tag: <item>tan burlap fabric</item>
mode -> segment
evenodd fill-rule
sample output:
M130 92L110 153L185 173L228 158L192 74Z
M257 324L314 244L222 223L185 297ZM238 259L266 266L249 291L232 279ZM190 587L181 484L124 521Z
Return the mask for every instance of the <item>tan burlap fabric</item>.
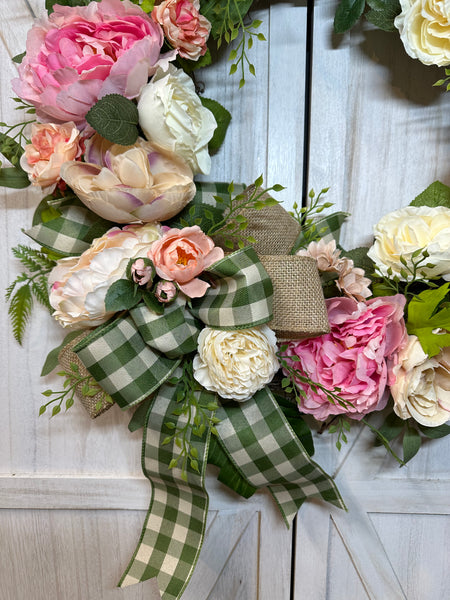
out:
M113 404L102 399L102 393L101 392L93 396L86 396L82 394L82 383L76 386L76 395L92 419L93 419L106 411L113 406ZM85 331L78 336L64 347L59 354L58 358L59 362L63 369L70 372L70 364L74 363L78 365L81 376L84 377L89 375L89 373L84 366L77 355L73 352L72 348L87 335L90 331ZM102 403L100 408L96 410L96 405L101 399Z
M276 333L278 339L298 339L320 335L330 331L326 308L319 276L315 260L310 258L291 255L291 250L300 232L300 225L280 204L259 210L245 209L241 213L249 221L244 235L254 237L257 242L254 245L260 259L272 280L274 288L274 319L268 324ZM245 191L247 198L254 192L254 186L250 186Z

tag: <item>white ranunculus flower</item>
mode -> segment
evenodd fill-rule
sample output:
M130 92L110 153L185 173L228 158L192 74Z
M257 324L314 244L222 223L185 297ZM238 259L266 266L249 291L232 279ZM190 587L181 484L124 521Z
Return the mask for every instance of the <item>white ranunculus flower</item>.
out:
M394 23L399 32L406 51L412 58L416 58L426 65L433 65L444 66L450 64L450 4L442 0L400 0L402 11L395 19Z
M408 206L408 207L389 213L382 218L374 228L375 242L369 250L368 255L379 268L383 275L388 276L388 269L392 268L392 276L396 275L402 280L411 280L413 276L403 277L400 272L404 267L399 260L402 255L411 268L411 257L414 252L421 249L427 250L429 257L418 267L419 274L425 278L442 277L446 280L450 280L450 209L444 207ZM429 263L433 267L425 267ZM415 262L421 257L416 257Z
M409 336L408 345L399 353L399 364L395 382L391 387L391 391L394 401L394 411L401 418L405 420L411 417L422 425L430 427L440 426L450 419L450 347L444 348L439 355L429 359L416 336Z
M49 296L50 304L55 310L53 316L64 327L73 326L77 328L95 327L107 321L114 314L105 310L105 296L111 284L123 277L130 259L145 256L152 243L161 237L159 225L147 224L142 226L128 226L123 229L112 228L101 237L94 240L90 248L80 256L60 259L50 274L49 281L51 288Z
M217 126L214 115L208 109L204 107L195 91L195 87L191 78L182 70L169 65L168 71L164 71L160 68L146 86L142 90L138 104L139 118L139 123L149 141L169 150L182 157L188 164L194 173L208 174L211 167L211 161L208 150L208 144L212 137Z
M222 398L235 400L241 402L249 399L259 390L270 382L279 368L279 363L276 355L277 349L275 333L267 326L263 326L241 330L221 330L205 327L201 332L198 339L198 352L193 361L195 379L206 389L218 393Z

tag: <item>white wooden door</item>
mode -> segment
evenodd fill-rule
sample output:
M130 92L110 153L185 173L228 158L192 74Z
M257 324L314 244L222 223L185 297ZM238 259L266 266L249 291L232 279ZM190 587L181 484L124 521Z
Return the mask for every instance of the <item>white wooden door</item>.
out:
M317 458L327 471L336 473L351 511L346 515L312 502L300 510L295 535L286 530L269 497L261 492L247 502L224 490L210 471L211 508L207 535L198 567L183 597L187 600L261 600L371 598L381 600L404 597L423 600L443 597L450 582L445 541L448 537L448 463L450 441L441 440L425 446L409 467L401 470L380 450L371 449L370 434L355 425L349 444L339 454L330 435L317 436ZM45 353L61 341L61 331L43 311L36 313L22 349L12 339L5 309L2 313L0 356L3 384L0 426L0 575L4 600L67 600L158 599L153 581L120 590L114 588L135 546L149 501L149 485L140 472L140 434L127 432L128 416L115 407L92 423L80 405L51 420L37 416L44 389L59 385L55 377L38 379ZM330 187L330 200L354 216L345 229L343 245L350 248L370 241L371 226L384 212L405 205L435 178L449 183L448 113L445 94L430 85L440 74L409 60L395 36L360 31L339 41L331 35L334 0L318 0L314 8L308 187ZM281 194L288 206L301 200L304 168L304 113L307 10L306 1L259 3L254 18L261 18L268 42L258 42L250 53L257 72L239 92L237 77L229 77L226 52L217 64L199 75L208 96L222 102L234 116L224 146L215 158L209 180L250 182L263 172L269 185L280 182L288 188ZM43 8L44 0L1 0L0 121L17 118L12 108L10 81L16 70L10 58L22 51L33 16ZM28 225L40 194L32 190L1 192L4 225L0 287L4 289L19 271L8 249L27 240L19 231Z

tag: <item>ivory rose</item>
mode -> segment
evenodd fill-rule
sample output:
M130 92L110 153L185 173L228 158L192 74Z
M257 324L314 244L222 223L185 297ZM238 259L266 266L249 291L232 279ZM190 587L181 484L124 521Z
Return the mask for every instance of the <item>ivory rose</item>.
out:
M296 385L305 392L300 408L301 412L311 414L318 420L326 420L330 415L345 414L351 418L360 420L367 413L384 408L387 402L386 385L390 385L395 379L393 370L397 363L397 354L406 342L406 330L403 318L403 311L406 299L403 295L375 298L362 303L346 297L328 299L326 302L331 331L327 334L306 340L289 342L285 353L288 365L331 391L340 388L339 395L347 405L330 402L326 394L319 387L314 390L297 379Z
M27 173L32 184L43 188L54 186L60 179L60 170L63 163L80 157L82 152L80 144L80 133L73 122L69 122L62 125L48 123L48 124L33 123L31 130L31 144L27 144L19 164Z
M443 66L450 64L450 5L442 0L400 0L402 11L395 19L394 23L400 33L400 37L409 56L419 59L423 64Z
M139 7L127 0L103 0L83 6L72 7L55 4L53 13L38 20L28 33L25 57L19 67L19 78L12 81L13 89L18 96L34 105L40 120L61 122L74 121L80 129L85 126L85 115L98 99L107 94L118 93L131 99L137 97L150 76L155 72L159 64L167 65L167 59L174 58L174 52L161 58L160 51L164 39L162 29Z
M222 398L231 399L242 402L250 398L272 380L279 367L276 338L274 332L266 325L242 330L225 331L206 327L201 331L198 340L198 354L193 358L194 378L206 389L218 393Z
M211 27L210 22L199 12L200 8L200 4L199 0L165 0L153 9L152 18L162 26L166 37L171 45L178 50L180 56L187 59L193 60L197 60L206 53L207 49L206 43L208 39Z
M375 263L384 276L398 276L400 280L411 280L413 276L404 277L401 272L404 268L400 261L401 255L406 261L408 266L412 268L412 253L424 248L430 256L419 266L419 273L425 278L442 277L446 280L450 280L450 209L444 207L408 206L408 207L389 213L382 218L374 228L375 242L369 250L368 255ZM392 273L388 274L390 268Z
M208 144L213 135L217 125L216 121L211 111L204 107L195 91L195 87L191 78L182 70L170 65L167 71L159 69L152 79L143 89L138 104L139 122L148 140L181 156L189 165L194 173L208 174L211 167L211 161L208 150Z
M86 206L101 217L117 223L146 222L167 220L178 213L195 196L195 187L190 169L180 158L169 151L157 147L141 138L132 146L123 146L111 143L97 135L86 143L85 163L74 161L64 163L61 169L61 176Z
M394 411L402 419L414 418L419 424L430 427L440 426L450 419L450 347L445 348L435 357L429 358L423 350L419 340L416 336L409 336L408 343L399 354L399 365L397 370L395 383L391 385L391 391L394 401Z
M161 239L149 249L148 256L154 263L157 274L163 279L176 282L180 290L187 296L191 298L202 297L210 285L197 277L207 268L225 256L222 249L214 246L212 239L204 234L198 225L181 229L168 229Z
M93 242L90 248L79 257L72 257L59 260L49 276L49 282L51 289L49 297L50 303L54 310L53 316L63 327L72 326L78 328L95 327L107 321L114 313L106 312L105 303L106 294L112 283L124 277L129 260L144 256L154 241L160 239L160 228L153 223L141 226L128 226L123 229L115 227Z

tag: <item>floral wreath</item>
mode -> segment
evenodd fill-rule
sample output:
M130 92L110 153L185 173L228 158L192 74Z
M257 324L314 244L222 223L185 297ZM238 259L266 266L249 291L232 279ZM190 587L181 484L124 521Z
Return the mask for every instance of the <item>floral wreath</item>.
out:
M1 152L12 165L0 170L0 184L12 187L40 186L46 194L35 211L31 228L25 232L40 248L21 245L12 251L26 269L6 290L13 332L20 344L35 300L47 307L58 322L71 331L46 359L42 376L59 367L64 389L42 392L48 399L39 410L56 415L79 399L94 419L117 403L122 410L134 409L129 430L143 429L143 472L152 484L150 507L137 548L119 584L125 586L156 576L163 599L180 598L195 567L204 536L208 504L204 470L208 462L219 467L218 479L247 499L260 487L269 488L288 527L305 499L316 497L346 508L333 480L312 460L313 440L304 414L336 433L339 450L353 419L365 423L402 465L415 456L423 439L447 436L450 405L450 189L436 181L407 207L385 216L376 227L373 247L346 251L339 246L339 232L347 213L323 214L333 205L311 191L308 205L287 213L269 193L281 191L281 184L264 189L262 176L251 185L193 183L194 173L209 173L211 157L223 141L231 115L215 101L199 97L192 76L193 69L209 63L208 37L229 43L242 33L237 49L231 51L232 73L242 68L240 87L245 81L244 64L255 73L247 55L260 22L243 23L251 2L234 3L191 0L134 3L127 0L67 1L64 7L47 0L47 13L31 29L13 86L19 105L37 118L7 128L0 138ZM369 414L391 407L379 429L367 420ZM399 459L390 442L403 439L403 457Z

